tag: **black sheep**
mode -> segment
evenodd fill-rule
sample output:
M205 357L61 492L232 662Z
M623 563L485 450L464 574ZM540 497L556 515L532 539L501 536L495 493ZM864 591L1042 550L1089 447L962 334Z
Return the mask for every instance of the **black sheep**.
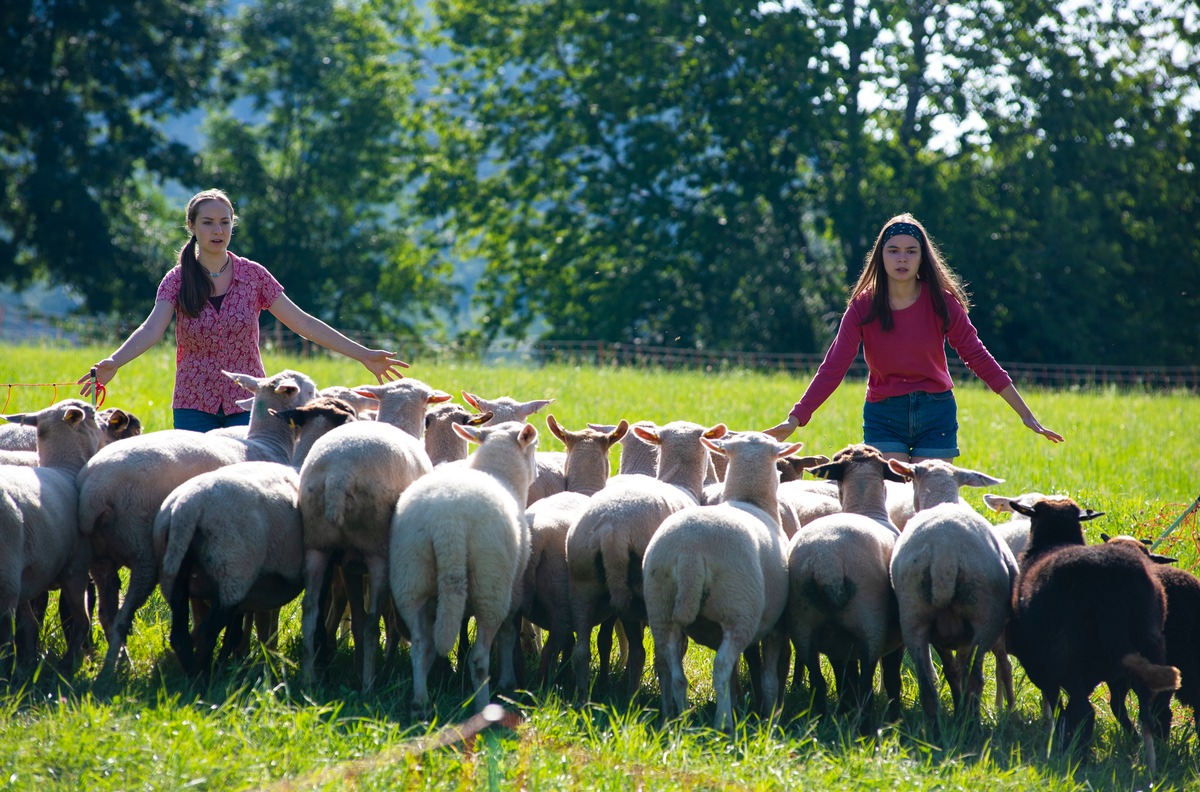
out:
M1030 681L1038 687L1050 708L1056 710L1063 690L1069 699L1061 720L1062 736L1066 744L1077 738L1080 745L1090 745L1096 717L1088 697L1101 682L1126 681L1138 696L1147 767L1155 773L1155 760L1149 704L1154 693L1176 689L1180 677L1177 669L1164 665L1163 625L1166 607L1165 595L1144 552L1125 543L1086 546L1081 523L1103 514L1081 508L1069 498L1041 499L1030 507L1012 500L1013 509L1031 518L1030 541L1020 561L1021 574L1016 588L1008 634L1009 651L1018 657Z
M1197 711L1200 707L1200 579L1188 572L1169 565L1176 559L1147 554L1154 563L1153 572L1163 586L1167 602L1167 610L1164 631L1167 663L1178 668L1180 672L1180 685L1174 694L1175 698L1192 709L1194 727L1200 728L1197 718ZM1167 739L1171 724L1170 693L1165 692L1155 697L1151 707L1156 736ZM1117 683L1110 683L1110 705L1117 720L1126 729L1132 731L1133 725L1129 718L1125 701L1130 686L1123 680ZM1127 541L1145 551L1144 544L1130 537L1108 537L1102 533L1105 542Z

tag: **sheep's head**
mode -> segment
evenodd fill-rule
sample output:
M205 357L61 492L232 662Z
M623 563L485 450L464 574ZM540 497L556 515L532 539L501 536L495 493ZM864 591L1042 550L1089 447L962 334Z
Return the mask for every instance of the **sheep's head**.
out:
M488 400L463 390L461 395L467 403L481 412L493 412L493 422L498 423L509 421L523 421L536 412L552 403L555 399L545 399L519 402L508 396L499 397L493 400Z
M804 456L788 456L777 460L777 466L781 483L801 479L804 471L817 466L829 463L831 460L826 455L808 455Z
M1158 554L1150 552L1153 542L1147 539L1139 539L1130 535L1124 535L1110 536L1103 532L1099 535L1105 544L1118 544L1133 547L1152 561L1159 564L1173 564L1178 562L1177 558Z
M980 472L958 467L944 460L930 459L913 464L906 463L899 460L888 460L888 466L894 472L913 481L913 494L914 510L919 511L941 503L957 502L959 488L966 486L982 487L1003 483L1003 479L998 479Z
M883 479L902 482L907 480L904 476L895 472L888 466L887 461L877 449L867 444L853 444L837 452L831 462L810 467L809 471L814 477L842 482L854 471L866 470L872 475L876 475Z
M306 404L296 408L284 410L269 409L270 414L288 422L293 428L302 427L314 419L323 418L333 426L338 426L348 422L356 420L357 414L353 406L340 398L326 397L319 397Z
M1010 500L1009 504L1013 510L1030 518L1030 541L1026 552L1027 556L1056 545L1085 545L1082 527L1082 523L1104 515L1100 512L1082 508L1070 498L1043 498L1034 502L1032 506L1022 503L1017 500Z

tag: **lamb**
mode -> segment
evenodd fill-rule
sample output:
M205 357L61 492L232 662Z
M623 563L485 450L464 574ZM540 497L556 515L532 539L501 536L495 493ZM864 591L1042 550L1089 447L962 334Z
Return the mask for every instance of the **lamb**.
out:
M434 467L444 463L467 459L470 444L453 430L453 424L476 426L482 426L492 419L493 412L471 413L461 406L453 403L436 404L428 410L425 416L424 445Z
M666 518L647 546L643 566L646 611L655 646L655 664L662 691L663 716L668 719L679 717L686 705L687 681L682 663L688 637L714 650L713 681L716 703L715 728L729 732L733 726L731 684L739 656L761 641L763 654L758 665L765 710L773 711L779 698L778 660L787 638L780 620L787 601L786 537L778 519L776 460L800 450L800 444L782 444L761 433L746 433L715 441L701 437L701 442L712 452L728 457L723 504L687 508Z
M273 462L242 462L203 473L181 484L167 496L154 522L153 540L160 567L160 587L172 613L171 646L188 675L208 674L217 637L228 628L222 659L239 643L242 621L235 616L239 609L273 615L260 625L260 638L270 644L277 625L277 609L300 594L303 584L303 540L299 507L299 467L315 440L334 428L355 419L354 409L343 400L321 397L298 408L277 412L277 417L296 427L299 437L289 466ZM197 611L195 648L188 627L188 597L212 602L202 615Z
M984 655L1003 634L1018 573L1016 560L1008 546L993 531L989 522L974 510L960 503L959 486L985 486L1000 483L998 479L933 458L913 465L892 459L888 464L893 471L913 479L914 512L894 546L890 564L891 581L898 601L901 631L906 649L915 662L921 701L926 717L936 725L938 694L930 650L933 646L942 658L942 668L953 693L956 711L977 724L983 684ZM964 695L958 674L965 657L968 679Z
M797 680L802 666L809 671L814 713L826 711L826 685L820 669L819 654L827 654L837 677L840 709L847 710L853 701L864 705L873 685L875 667L883 658L883 681L890 701L889 714L899 715L901 641L896 600L888 575L892 551L898 532L885 511L885 480L901 480L875 448L858 443L839 451L830 463L810 469L811 474L838 482L842 512L816 519L792 537L788 546L789 598L786 619L796 652Z
M1166 596L1167 608L1164 626L1165 663L1180 670L1180 685L1174 694L1175 698L1193 710L1193 729L1200 728L1200 720L1196 717L1200 708L1200 595L1200 579L1185 570L1170 566L1176 559L1148 552L1149 541L1142 541L1126 536L1110 537L1102 533L1100 538L1105 542L1126 542L1153 561L1152 572L1162 585ZM1110 695L1110 706L1114 715L1123 728L1132 732L1133 726L1128 714L1125 701L1130 687L1127 680L1109 681ZM1155 736L1165 740L1169 738L1171 719L1170 695L1164 692L1155 696L1152 705L1152 716Z
M588 697L592 628L614 614L621 621L628 641L628 694L631 698L640 686L646 655L642 640L645 608L641 595L641 562L647 544L664 519L671 514L699 503L708 453L699 438L717 439L728 432L723 423L710 428L684 421L674 421L653 432L634 424L633 431L643 440L660 446L657 478L631 476L612 482L595 495L568 531L566 543L571 609L576 641L572 657L578 699Z
M1179 688L1179 669L1165 664L1163 630L1166 602L1163 588L1144 553L1126 543L1085 546L1081 522L1099 517L1102 513L1082 509L1070 498L1040 500L1031 507L1011 500L1011 508L1031 518L1030 542L1020 561L1021 567L1008 633L1008 649L1019 658L1029 680L1038 688L1052 711L1057 709L1061 690L1070 697L1060 723L1065 744L1090 745L1095 715L1088 696L1100 682L1129 681L1137 697L1147 767L1152 774L1156 771L1151 704L1152 695Z
M255 395L247 438L221 437L179 430L167 430L140 435L103 447L79 472L76 482L79 490L79 529L91 540L93 553L92 574L98 590L100 620L109 642L101 673L102 678L114 670L132 625L134 614L151 594L159 576L152 538L153 522L163 501L175 487L196 475L242 461L289 461L294 435L288 425L271 414L270 409L283 410L301 405L315 397L316 387L312 380L299 372L286 371L264 378L225 372ZM118 609L121 566L131 569L126 594Z
M509 421L524 421L536 412L552 403L553 399L534 400L526 402L518 402L510 397L505 396L489 400L462 390L463 399L481 412L491 412L493 416L489 423L499 423ZM537 455L537 474L529 489L528 505L543 497L566 490L564 469L566 453L541 451Z
M37 620L28 603L54 588L61 588L60 609L67 641L66 661L73 669L85 645L90 622L84 602L88 584L89 544L77 529L78 493L75 484L76 474L101 446L104 437L93 407L78 399L67 399L35 413L6 416L9 421L36 427L39 467L0 467L0 548L0 612L7 621L20 607L22 623L36 634L15 649L16 660L31 660L37 649ZM118 411L111 420L120 420Z
M341 562L351 609L356 661L362 673L362 690L369 693L374 681L381 609L388 598L388 556L392 519L398 497L414 482L433 469L423 445L424 415L429 405L448 400L450 396L414 379L405 379L358 389L378 396L380 402L378 420L348 423L318 439L300 469L300 500L305 552L305 589L302 604L302 681L309 686L314 683L319 622L323 622L327 571L332 560ZM365 606L363 592L364 574L369 588Z
M455 431L480 446L463 467L440 467L405 490L395 507L390 540L390 582L395 604L410 631L414 714L428 712L427 676L435 655L446 655L454 645L463 616L474 615L477 635L468 659L477 712L490 703L489 662L492 643L500 631L514 629L509 618L516 576L529 559L529 535L523 515L527 490L535 472L534 457L538 434L533 426L519 422L506 422L480 428L456 426Z
M37 448L36 427L10 423L0 426L0 465L38 466L39 462ZM142 423L134 414L115 408L108 408L96 414L96 421L103 431L101 446L117 440L142 434Z
M567 448L566 472L567 490L536 501L525 510L531 536L531 557L525 571L522 613L532 623L547 630L547 638L542 648L538 675L539 683L544 685L549 678L551 665L573 645L566 552L566 535L573 521L586 507L592 495L601 490L608 481L610 468L609 453L611 446L626 436L629 426L624 420L607 432L589 428L575 432L563 429L552 414L547 416L547 427Z

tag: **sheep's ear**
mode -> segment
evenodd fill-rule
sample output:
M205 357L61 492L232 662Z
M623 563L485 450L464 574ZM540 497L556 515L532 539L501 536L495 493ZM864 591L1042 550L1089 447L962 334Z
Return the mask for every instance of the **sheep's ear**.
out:
M982 497L985 505L994 511L999 512L1011 512L1012 509L1007 498L993 494L985 493Z
M1079 517L1081 522L1088 521L1104 516L1105 512L1096 511L1089 509L1081 509Z
M1174 557L1166 556L1153 553L1150 553L1149 556L1152 561L1158 564L1168 565L1177 563L1178 559Z
M483 412L484 408L479 404L479 397L464 390L460 392L464 400L471 406Z
M716 439L726 436L729 432L729 431L726 425L722 423L720 423L708 429L703 435L703 436L709 439Z
M108 411L106 422L108 429L115 434L125 430L130 426L130 416L122 410L114 408Z
M894 473L902 477L903 481L911 480L915 474L913 465L904 462L900 460L893 459L887 461L888 468Z
M546 422L547 426L553 435L566 444L566 432L559 424L552 413L547 415Z
M476 427L457 424L456 423L451 425L454 432L467 441L478 444L482 442L481 436L483 431Z
M808 472L815 477L828 480L840 481L843 477L845 470L845 462L831 462L808 468Z
M794 457L788 460L793 467L803 469L809 469L815 466L829 463L831 460L825 455L810 455L801 457Z
M250 410L252 408L254 401L254 397L247 397L249 398L240 399L235 401L236 404L246 410Z
M661 446L662 442L660 435L656 431L637 425L633 425L633 431L636 436L645 441L654 445Z
M29 426L36 426L37 414L33 413L34 414L16 414L5 416L3 416L7 421L11 423Z
M79 407L72 406L66 409L63 413L62 420L72 427L76 426L87 418L87 414L85 410Z
M369 390L370 386L359 386L351 389L351 392L359 396L379 401L380 399L379 395L371 390Z
M797 442L790 444L777 444L776 449L775 460L777 461L784 458L791 457L803 448L803 442Z
M1010 510L1031 518L1035 516L1035 509L1031 506L1027 506L1021 503L1017 499L1005 498L1004 501L1008 506Z
M519 433L517 438L522 447L527 447L532 444L536 444L538 437L537 429L531 424L526 423Z
M630 427L629 423L625 419L621 419L617 426L605 432L609 446L618 442L626 435Z
M709 439L706 435L701 435L700 440L701 444L706 447L709 451L725 457L727 454L722 444Z
M977 471L955 467L954 476L956 482L959 487L966 486L978 487L993 486L1003 483L1005 479L999 479Z
M899 460L888 460L888 464L883 468L883 479L899 483L905 483L912 480L912 473L899 472L890 466L892 462L899 462ZM906 466L911 472L912 466ZM905 463L899 463L902 465Z
M544 399L540 400L534 400L526 402L520 405L522 411L527 417L539 411L543 408L553 403L555 399Z
M494 418L494 413L491 411L486 411L484 412L475 414L466 420L464 424L476 427L485 425Z
M586 425L592 430L606 434L610 434L616 430L617 426L609 424L599 424L590 422ZM624 419L622 422L625 423Z
M1112 538L1111 536L1104 532L1100 533L1101 542L1108 543Z
M222 370L222 373L245 389L253 392L258 390L259 385L266 382L266 378L259 378L249 374L231 372Z
M436 404L446 402L452 400L452 395L436 389L427 399L427 404Z

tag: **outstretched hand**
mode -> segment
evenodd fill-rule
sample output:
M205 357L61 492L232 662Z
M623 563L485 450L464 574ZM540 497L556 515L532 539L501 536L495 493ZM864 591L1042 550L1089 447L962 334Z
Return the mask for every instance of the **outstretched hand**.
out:
M775 426L765 430L764 433L778 441L783 442L793 433L798 426L798 423L794 417L789 416L787 420Z
M395 357L395 353L389 351L369 349L366 354L359 361L373 373L380 384L386 380L390 381L402 378L403 374L398 369L403 368L408 368L409 364Z
M1056 432L1045 427L1037 420L1035 416L1031 415L1023 419L1024 424L1033 431L1044 436L1054 443L1060 443L1064 441L1064 437Z

